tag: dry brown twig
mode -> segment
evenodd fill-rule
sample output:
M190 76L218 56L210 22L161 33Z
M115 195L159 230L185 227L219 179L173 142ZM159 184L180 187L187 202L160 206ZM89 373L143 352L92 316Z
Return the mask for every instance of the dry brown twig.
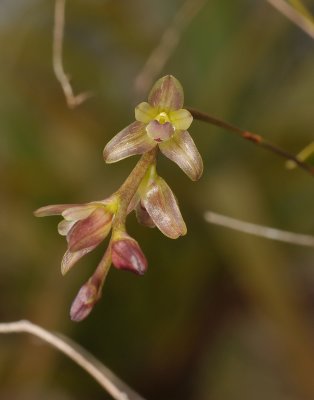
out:
M45 329L26 320L21 320L19 321L4 323L0 323L0 334L23 333L29 333L41 339L60 351L71 359L82 368L96 381L116 400L146 400L130 388L116 376L105 366L91 354L69 339L58 334L52 333Z
M65 14L65 4L66 0L56 0L55 5L54 27L53 32L53 67L55 75L61 86L65 96L68 107L72 109L83 103L87 99L92 96L92 92L84 92L77 95L74 95L72 87L70 83L69 76L65 73L63 65L63 55L62 57L63 49L64 28Z
M301 13L295 8L289 4L284 0L265 0L269 3L287 18L296 25L300 28L306 33L313 39L314 39L314 23L308 18L305 15Z
M241 232L269 239L297 245L305 246L310 247L314 247L314 236L302 234L281 230L276 229L271 227L259 225L243 221L210 211L207 211L204 215L204 217L207 222Z
M314 18L310 10L303 2L303 0L288 0L288 1L292 7L293 6L297 11L303 15L312 22L314 23Z
M314 167L293 154L267 140L262 136L249 131L245 130L227 122L218 118L208 114L189 107L187 108L190 112L195 120L203 121L207 123L224 129L237 135L243 139L248 141L270 152L287 160L291 161L297 166L309 174L314 178Z

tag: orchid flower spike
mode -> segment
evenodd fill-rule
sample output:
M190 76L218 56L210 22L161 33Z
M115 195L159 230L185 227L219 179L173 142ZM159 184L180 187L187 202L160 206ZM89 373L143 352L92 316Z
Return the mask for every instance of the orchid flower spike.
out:
M142 102L135 109L135 117L136 121L118 133L106 146L104 150L104 158L107 163L111 163L116 162L133 155L146 153L158 145L163 154L178 165L189 177L193 181L197 180L201 177L203 170L203 162L194 142L187 130L191 125L193 118L190 112L183 108L184 96L183 89L179 81L170 74L161 78L155 83L150 92L148 98L148 102Z
M35 216L61 215L63 219L58 225L59 234L66 237L68 247L61 262L61 273L65 274L85 255L95 249L108 235L112 231L108 246L94 273L80 289L72 304L70 314L72 321L80 321L86 318L100 298L105 280L111 264L118 269L127 270L142 276L147 270L147 260L138 242L127 233L125 226L127 214L135 209L138 222L150 227L157 227L165 236L174 239L186 234L187 230L175 196L166 182L156 173L156 162L157 146L164 155L174 162L194 181L201 177L203 170L202 159L188 131L193 119L189 111L182 108L184 97L182 87L178 80L171 75L167 75L156 82L150 92L147 102L140 103L135 109L136 121L121 131L104 148L104 158L107 163L112 163L133 155L144 154L119 189L107 199L83 204L67 204L51 205L40 208L34 212Z

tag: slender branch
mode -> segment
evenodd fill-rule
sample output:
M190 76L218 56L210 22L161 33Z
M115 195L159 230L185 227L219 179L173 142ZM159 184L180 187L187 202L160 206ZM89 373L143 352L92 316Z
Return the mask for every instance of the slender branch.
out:
M160 40L156 47L152 51L146 62L137 76L135 80L135 89L140 93L146 92L148 88L152 85L152 83L155 78L163 68L178 44L180 40L183 31L198 13L205 4L207 0L186 0L178 11L169 25L162 35Z
M314 236L302 234L281 230L276 229L271 227L259 225L242 221L237 219L209 211L203 215L206 221L212 224L218 225L238 231L265 238L279 241L297 245L310 247L314 247Z
M269 3L287 18L296 25L300 28L312 38L314 39L314 25L312 21L303 14L298 11L284 0L265 0Z
M84 102L87 98L91 97L92 93L88 92L81 93L77 95L74 95L72 87L70 83L68 75L65 72L63 66L63 59L62 55L63 49L64 25L65 15L65 0L56 0L55 3L54 30L53 28L53 52L52 56L54 73L61 86L65 96L67 104L69 108L74 108Z
M191 108L187 108L195 119L223 128L236 134L244 139L249 141L287 160L291 160L302 169L309 173L310 175L314 176L314 168L310 165L300 160L294 155L268 141L261 136L251 132L244 130L229 123L223 121L210 115Z
M312 142L309 144L296 155L296 156L300 161L304 161L310 157L314 152L314 142ZM290 169L294 169L297 166L294 161L289 160L287 161L286 162L286 168Z
M145 400L130 388L116 376L111 371L92 355L70 339L57 334L52 333L45 329L26 320L21 320L16 322L4 323L0 323L0 334L21 333L29 333L43 340L63 353L81 367L111 395L116 400Z

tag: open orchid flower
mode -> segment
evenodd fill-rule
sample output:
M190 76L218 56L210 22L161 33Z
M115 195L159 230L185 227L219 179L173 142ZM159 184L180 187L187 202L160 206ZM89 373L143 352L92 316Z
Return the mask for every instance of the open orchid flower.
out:
M146 226L151 227L157 226L160 231L166 236L170 238L175 239L186 234L187 229L183 219L176 199L172 191L164 179L157 174L155 165L151 165L139 187L138 191L130 204L129 212L135 209L137 218L140 223Z
M158 145L162 153L177 164L193 181L197 180L201 177L203 170L203 162L192 138L187 130L191 125L193 118L189 111L182 108L184 99L183 89L179 81L171 75L167 75L156 82L150 92L148 98L148 102L142 102L135 109L135 117L136 121L118 133L106 146L104 150L104 158L107 163L113 163L133 155L146 153Z
M110 231L114 214L114 203L108 199L107 200L82 204L73 204L51 205L37 209L34 214L39 217L54 215L62 215L64 219L58 224L58 230L59 234L66 237L68 244L68 248L63 257L61 265L61 271L63 275L67 273L78 260L88 253L95 249L106 237Z

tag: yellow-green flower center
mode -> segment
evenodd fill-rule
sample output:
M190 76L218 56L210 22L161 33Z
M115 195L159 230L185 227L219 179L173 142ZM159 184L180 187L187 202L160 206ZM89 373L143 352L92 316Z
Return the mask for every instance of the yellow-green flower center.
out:
M170 122L170 120L168 114L166 112L162 112L158 114L155 118L155 120L159 122L161 124L165 124L166 122Z

